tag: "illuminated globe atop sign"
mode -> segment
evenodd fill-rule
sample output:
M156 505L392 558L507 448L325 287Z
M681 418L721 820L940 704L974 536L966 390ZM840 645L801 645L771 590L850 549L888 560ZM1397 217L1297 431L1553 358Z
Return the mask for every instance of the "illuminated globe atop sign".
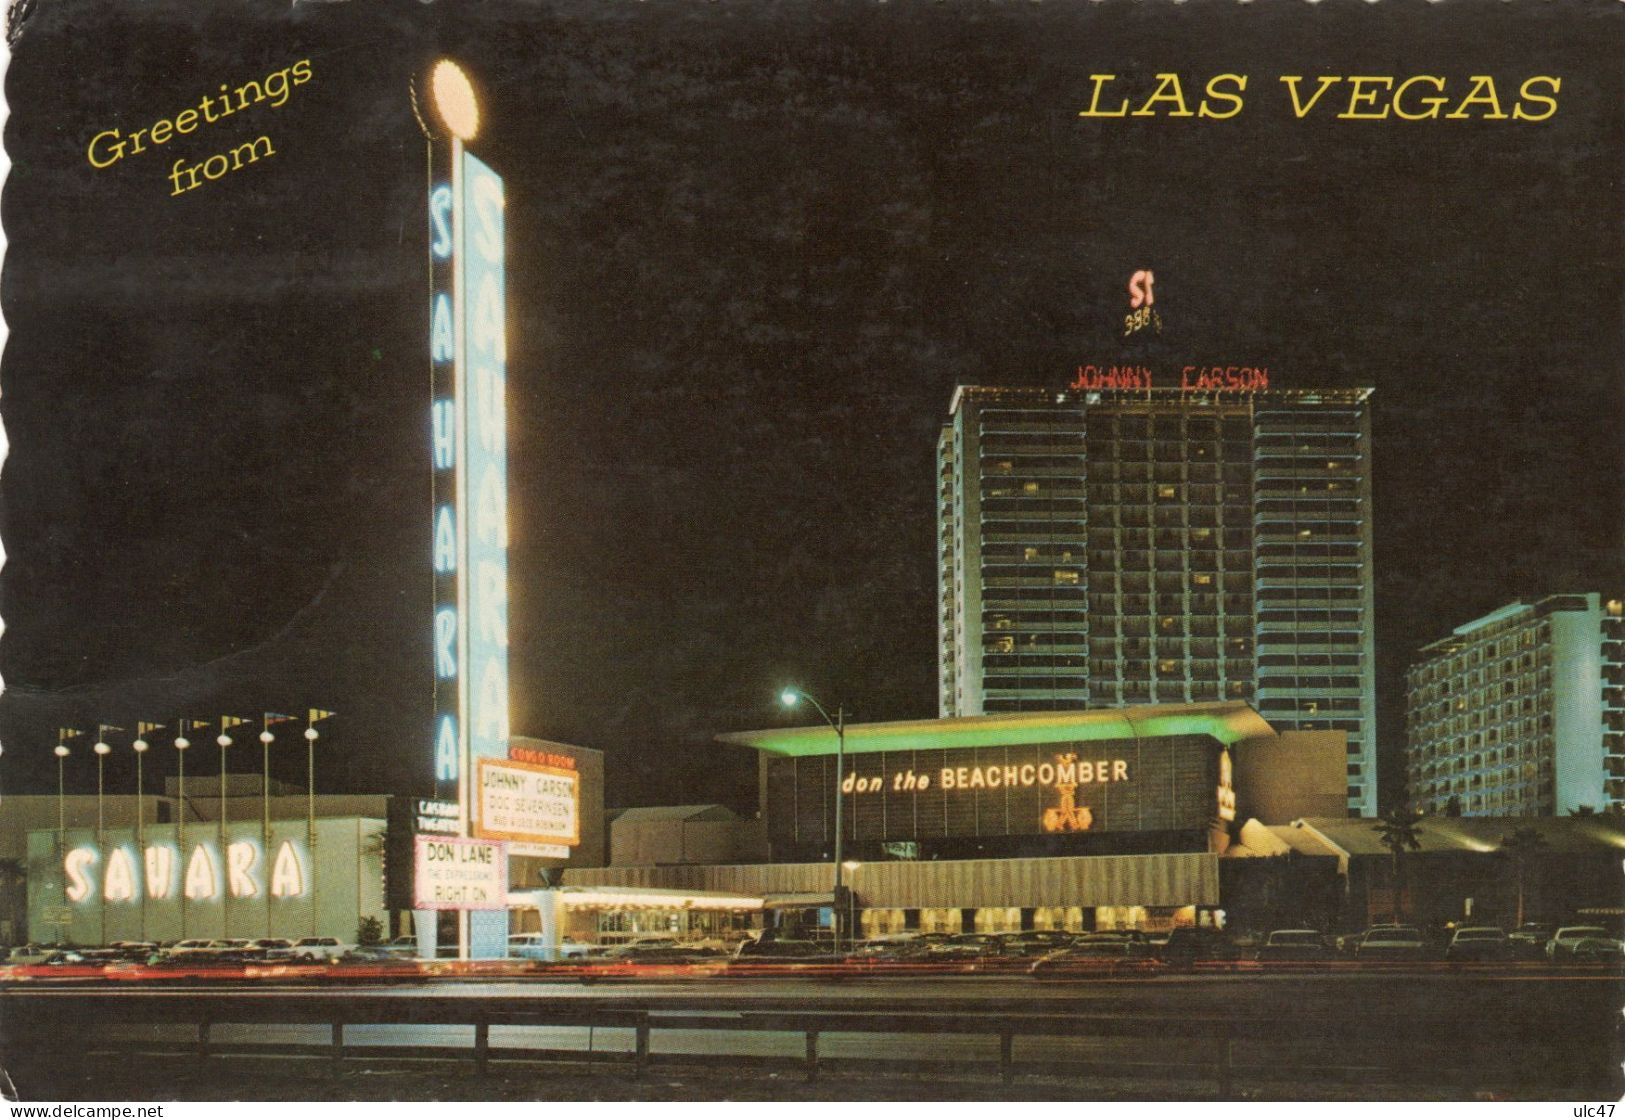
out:
M434 67L431 77L431 86L435 108L442 122L452 134L465 142L471 141L477 134L480 122L479 108L472 84L466 74L451 60L441 60Z

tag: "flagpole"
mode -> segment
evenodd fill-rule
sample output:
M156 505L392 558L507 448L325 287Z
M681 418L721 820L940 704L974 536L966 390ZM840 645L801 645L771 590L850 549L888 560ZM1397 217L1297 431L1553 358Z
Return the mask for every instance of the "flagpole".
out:
M308 878L308 888L310 896L310 911L311 933L313 937L318 935L318 887L319 877L316 851L317 839L315 820L314 779L314 748L320 733L314 728L314 722L334 716L334 712L318 709L307 709L307 726L303 734L307 744L307 851L311 872Z
M111 749L104 739L111 725L98 725L98 741L92 747L97 757L98 769L97 804L97 855L102 871L102 882L97 894L99 905L99 931L98 948L106 945L106 868L108 859L105 847L104 780L104 759Z
M311 871L309 876L311 937L317 937L318 911L317 885L319 878L316 850L316 840L314 794L314 746L319 734L313 726L314 719L307 719L307 727L304 733L307 744L307 857Z
M191 744L185 735L192 721L182 718L179 722L179 733L174 743L177 750L178 768L178 813L177 841L181 880L180 903L180 940L186 940L188 896L185 882L188 859L186 844L186 821L187 805L184 782L184 762L185 752Z
M147 931L147 899L150 885L147 872L146 850L144 842L144 810L143 761L148 745L144 737L148 730L156 730L160 725L138 722L137 738L132 743L132 750L136 753L137 785L136 857L139 870L138 877L140 884L139 920L140 940L145 942Z
M221 724L222 729L216 740L220 749L221 761L219 784L219 851L221 866L222 939L230 937L229 912L231 892L229 851L227 839L227 748L233 743L226 730L235 725L230 716L223 716Z
M69 901L66 894L67 883L64 864L66 851L65 838L66 819L65 806L65 760L70 754L66 741L83 734L75 729L59 728L59 741L53 752L58 760L58 810L57 857L56 866L58 875L62 876L62 891L60 903L64 907ZM55 923L57 927L57 938L59 942L67 939L63 936L67 927L59 923Z
M262 731L259 736L262 746L262 844L266 853L265 859L269 859L270 837L269 774L269 747L275 736L269 731L271 719L270 713L266 713L263 718Z

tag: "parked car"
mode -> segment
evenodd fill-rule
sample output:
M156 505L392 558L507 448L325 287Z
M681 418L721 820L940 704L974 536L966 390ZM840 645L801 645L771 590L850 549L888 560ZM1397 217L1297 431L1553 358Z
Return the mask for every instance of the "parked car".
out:
M1341 954L1347 956L1357 956L1359 948L1367 936L1377 931L1392 930L1410 927L1402 927L1398 922L1383 922L1373 924L1362 931L1340 935L1335 940L1337 951Z
M333 937L307 937L295 940L289 950L289 955L294 958L308 961L335 960L349 950L358 947L352 943L344 943Z
M854 944L846 955L850 959L859 961L886 962L906 961L921 958L929 943L907 934L867 939Z
M1508 934L1509 952L1516 959L1534 959L1543 957L1546 943L1551 940L1554 933L1554 927L1548 923L1531 922L1523 924Z
M1138 929L1109 929L1069 935L1073 941L1084 938L1099 939L1113 939L1142 944L1148 944L1157 939L1155 935L1150 934ZM1164 943L1168 940L1165 933L1160 940Z
M1333 955L1320 931L1308 929L1272 930L1257 951L1257 959L1261 961L1296 961L1329 959Z
M920 959L931 963L972 961L1003 956L1002 934L962 933L928 945Z
M770 940L759 939L742 943L735 952L734 959L742 961L779 962L809 961L822 963L834 960L832 945L809 940L775 938Z
M348 948L338 956L330 959L327 963L342 965L379 964L398 962L399 958L393 954L382 944L376 945L357 945Z
M1621 940L1610 937L1587 937L1576 942L1571 951L1571 956L1574 961L1600 963L1618 963L1625 959L1625 944Z
M1459 927L1455 932L1445 951L1446 959L1450 961L1495 961L1509 959L1511 952L1508 935L1498 927Z
M1545 946L1545 952L1548 959L1554 962L1572 958L1575 948L1582 940L1598 938L1608 938L1608 931L1600 926L1590 925L1560 927Z
M415 959L418 955L418 942L415 935L402 935L383 943L380 947L390 954L394 959Z
M1428 954L1425 940L1421 932L1413 927L1391 926L1387 927L1374 927L1366 932L1359 945L1356 954L1359 960L1396 961L1412 961L1424 959Z
M246 948L250 954L266 960L285 960L292 955L293 942L285 938L266 938L252 939Z
M551 953L540 933L511 934L508 944L508 956L517 958L535 960L554 960L585 959L595 947L587 943L568 939L562 939ZM665 941L662 945L671 945Z
M669 936L643 936L612 944L598 946L593 951L594 955L602 958L613 959L632 953L645 951L655 948L671 949L678 946L677 938Z
M1015 957L1042 957L1070 945L1076 939L1076 935L1067 931L1053 930L1030 930L1000 936L1001 949L1004 955Z
M1237 960L1242 953L1229 935L1222 930L1209 927L1180 927L1171 931L1167 942L1154 950L1159 959L1175 964L1191 964L1198 960L1207 961Z
M119 940L111 943L109 948L115 952L120 959L130 961L146 961L158 948L157 943L148 941Z
M673 947L679 943L673 935L641 935L618 941L605 943L597 947L596 952L603 956L612 956L634 947L657 946Z
M13 965L28 965L42 963L55 952L59 951L59 947L35 944L29 944L12 948L7 959L7 963Z
M707 945L666 942L618 947L619 951L612 955L594 958L584 958L598 963L677 964L723 958L724 954L718 947Z
M1084 935L1072 943L1042 957L1030 966L1029 975L1042 978L1112 974L1126 967L1144 968L1147 964L1151 949L1148 944L1119 937Z

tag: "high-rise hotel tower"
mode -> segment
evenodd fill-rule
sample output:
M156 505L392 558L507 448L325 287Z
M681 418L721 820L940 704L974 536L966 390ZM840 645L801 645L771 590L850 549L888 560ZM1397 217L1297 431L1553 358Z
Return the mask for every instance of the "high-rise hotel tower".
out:
M960 386L939 440L940 708L942 716L1246 699L1277 729L1329 729L1347 732L1347 805L1351 815L1376 815L1370 472L1369 389L1218 391L1173 388L1066 390Z
M1625 601L1592 592L1520 600L1455 629L1451 635L1423 648L1407 676L1408 791L1418 809L1471 816L1561 815L1586 807L1599 811L1625 808Z

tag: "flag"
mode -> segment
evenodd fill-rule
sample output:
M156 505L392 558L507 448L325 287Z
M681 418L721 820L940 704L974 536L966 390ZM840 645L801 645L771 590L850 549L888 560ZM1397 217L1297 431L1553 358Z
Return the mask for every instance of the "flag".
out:
M221 728L223 732L244 724L246 720L242 718L227 715L221 717Z
M264 715L264 722L267 727L274 724L295 720L298 717L290 715L266 712Z
M70 738L81 736L85 733L80 730L68 728L59 728L59 743L64 742Z
M98 738L104 740L108 731L123 731L127 729L118 726L106 724L99 724Z
M311 724L336 715L336 712L317 709L308 709L308 715L307 722Z
M152 722L138 721L138 725L137 738L144 738L148 732L161 729L167 725Z
M208 721L193 719L181 719L181 725L183 735L187 730L196 731L209 728L212 724Z

